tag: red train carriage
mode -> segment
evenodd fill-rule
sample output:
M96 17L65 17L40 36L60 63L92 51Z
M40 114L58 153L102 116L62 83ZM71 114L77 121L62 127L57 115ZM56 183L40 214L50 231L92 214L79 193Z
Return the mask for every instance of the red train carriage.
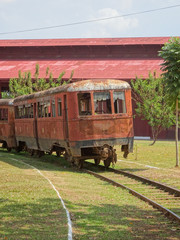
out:
M16 147L16 143L14 127L14 111L13 100L4 99L0 99L0 142L4 148L7 148L9 152L11 149Z
M124 151L125 158L129 152L132 152L133 146L133 125L131 99L131 89L128 83L118 80L113 80L105 79L103 80L89 80L77 82L55 88L29 95L19 97L14 100L15 110L15 131L17 142L20 148L27 147L31 152L35 151L39 153L55 151L59 154L64 154L69 161L81 167L85 159L94 159L97 165L102 159L107 167L112 163L116 163L116 154L114 149L114 145L122 145L122 151Z

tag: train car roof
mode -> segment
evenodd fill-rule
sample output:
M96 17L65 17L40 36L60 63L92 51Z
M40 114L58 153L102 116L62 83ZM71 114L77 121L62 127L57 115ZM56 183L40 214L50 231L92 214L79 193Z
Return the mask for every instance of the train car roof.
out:
M92 80L86 80L75 82L57 87L48 89L48 90L43 91L27 95L20 96L14 99L14 103L21 101L29 100L29 99L45 97L56 93L65 92L76 92L91 91L104 90L108 90L119 89L117 90L125 89L129 89L131 88L129 84L129 83L126 82L121 80L107 79L100 79L96 80L94 79Z
M12 106L14 101L14 99L0 99L0 106Z

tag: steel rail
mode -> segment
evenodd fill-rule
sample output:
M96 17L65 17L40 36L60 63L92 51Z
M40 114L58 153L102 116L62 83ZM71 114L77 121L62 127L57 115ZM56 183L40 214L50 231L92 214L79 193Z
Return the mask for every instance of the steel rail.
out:
M98 165L98 168L106 169L107 170L110 171L114 172L118 174L121 174L128 177L133 178L137 180L139 180L145 183L147 183L154 186L164 190L167 192L168 192L176 196L176 197L180 197L180 190L166 185L162 183L155 181L149 179L141 176L139 176L135 174L124 171L111 168L109 168L107 169L103 166L102 165ZM87 163L90 164L94 166L96 164L91 163Z
M130 188L123 185L115 181L103 176L92 171L83 169L83 171L92 175L96 177L113 185L117 187L119 187L127 190L133 195L146 202L147 202L155 208L164 213L167 217L180 223L180 216L179 216L170 210L157 203L143 195L135 191Z
M155 186L161 189L165 190L170 193L176 195L178 197L180 197L180 190L166 185L162 183L155 181L149 179L141 176L120 170L112 169L110 167L110 170L116 173L119 173L129 177L133 178L137 180L139 180L145 183L147 183L151 185Z

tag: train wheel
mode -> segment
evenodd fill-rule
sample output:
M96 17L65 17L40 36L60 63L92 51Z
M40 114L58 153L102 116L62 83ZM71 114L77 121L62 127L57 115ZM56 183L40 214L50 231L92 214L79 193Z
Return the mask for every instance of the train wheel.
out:
M74 165L80 169L83 168L84 160L76 158L75 160L74 158Z
M3 141L2 148L7 148L7 144L8 143L4 142Z
M41 157L45 155L44 151L38 151L38 157Z
M106 158L108 159L104 160L104 165L107 169L110 165L111 163L111 158Z
M56 156L59 157L60 157L61 153L61 151L60 150L56 150Z
M33 149L29 149L29 153L31 157L32 156L34 155L34 150Z
M19 146L15 148L15 150L18 154L21 150L21 149Z
M77 167L80 169L82 169L83 168L84 160L77 160L79 161L75 163L77 163Z
M10 152L11 152L12 148L8 147L7 146L7 151Z
M100 163L100 159L95 158L94 161L96 166L98 166Z
M36 150L34 150L34 155L35 155L40 158L41 157L45 154L44 151Z

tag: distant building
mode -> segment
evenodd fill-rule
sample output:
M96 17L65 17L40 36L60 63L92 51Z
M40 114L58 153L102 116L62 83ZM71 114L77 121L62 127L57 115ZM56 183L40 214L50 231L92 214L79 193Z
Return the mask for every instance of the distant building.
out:
M62 71L65 71L64 79L69 79L72 70L74 70L73 81L88 79L97 79L106 78L121 79L127 81L129 81L137 76L144 78L148 77L149 71L153 72L155 70L157 74L160 73L160 64L162 63L162 59L158 56L158 51L160 50L164 43L168 41L169 37L147 37L145 38L120 38L76 39L53 39L31 40L0 40L0 92L3 91L8 90L8 83L10 78L18 77L18 71L28 71L35 72L35 65L38 63L40 67L40 77L45 77L47 67L49 67L52 73L54 78L57 78ZM151 129L146 122L137 118L134 120L135 132L135 136L151 137ZM163 132L162 138L173 138L172 131Z

